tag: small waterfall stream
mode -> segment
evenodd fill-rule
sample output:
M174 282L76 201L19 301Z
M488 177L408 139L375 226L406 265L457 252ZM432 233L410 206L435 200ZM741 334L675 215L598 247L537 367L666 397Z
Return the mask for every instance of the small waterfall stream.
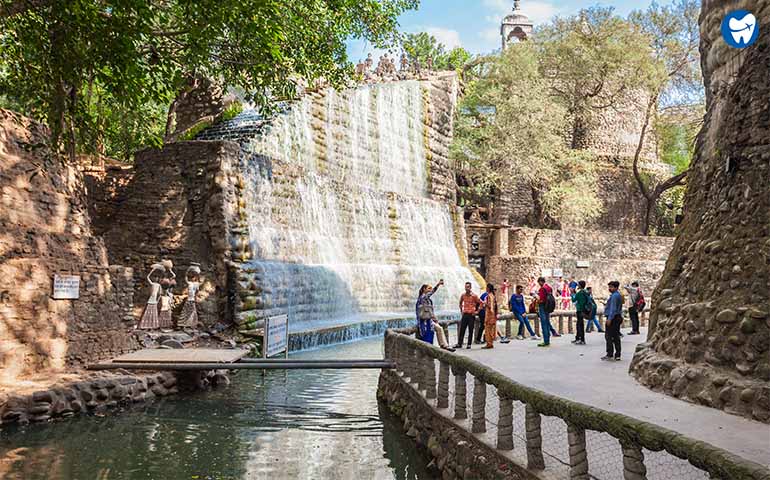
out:
M432 198L428 191L432 166L429 141L435 133L428 113L429 87L415 80L363 87L341 92L330 90L310 94L273 120L265 132L241 141L245 152L241 166L246 185L244 192L251 250L256 258L245 266L254 276L260 291L256 309L258 317L291 311L292 331L316 330L325 326L359 322L365 313L413 312L418 286L444 278L447 286L434 297L438 309L454 309L465 281L475 282L469 269L465 267L455 242L455 224L450 203ZM243 112L246 119L254 112Z

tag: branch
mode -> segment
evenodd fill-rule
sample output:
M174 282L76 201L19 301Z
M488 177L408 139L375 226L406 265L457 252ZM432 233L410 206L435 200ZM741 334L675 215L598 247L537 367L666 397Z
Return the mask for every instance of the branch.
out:
M653 198L657 198L664 192L674 187L683 185L686 183L686 179L689 172L689 168L687 170L664 181L657 185L653 193Z
M643 147L646 134L654 108L657 103L659 93L657 93L650 96L646 110L644 120L640 134L638 143L634 154L633 163L633 173L642 194L648 201L649 203L652 199L651 193L643 181L638 165Z

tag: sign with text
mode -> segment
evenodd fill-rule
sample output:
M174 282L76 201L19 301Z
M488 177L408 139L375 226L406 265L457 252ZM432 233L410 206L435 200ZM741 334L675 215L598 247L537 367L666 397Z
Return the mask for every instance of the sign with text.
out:
M577 263L577 268L589 268L590 266L590 262L585 260L578 260Z
M552 276L555 277L563 277L564 275L563 270L560 268L554 268L553 271Z
M60 275L54 275L53 290L53 299L79 299L79 294L80 276L70 275Z
M264 356L267 358L283 352L288 353L288 315L278 315L280 316L271 317L266 320L264 343Z

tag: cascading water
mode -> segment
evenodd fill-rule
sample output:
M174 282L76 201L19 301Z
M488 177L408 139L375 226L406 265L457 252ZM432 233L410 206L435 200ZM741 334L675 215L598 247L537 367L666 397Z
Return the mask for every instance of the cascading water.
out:
M431 121L427 114L429 93L426 86L416 80L377 85L340 92L331 90L310 94L272 122L268 130L241 143L245 151L241 166L245 183L244 196L250 246L254 258L242 268L251 273L258 288L253 310L241 314L258 318L290 310L292 331L314 330L324 326L361 321L361 313L413 312L417 290L422 283L433 284L443 277L447 286L433 298L439 309L454 309L465 281L475 282L470 270L464 266L455 242L455 230L450 201L433 199L429 193Z

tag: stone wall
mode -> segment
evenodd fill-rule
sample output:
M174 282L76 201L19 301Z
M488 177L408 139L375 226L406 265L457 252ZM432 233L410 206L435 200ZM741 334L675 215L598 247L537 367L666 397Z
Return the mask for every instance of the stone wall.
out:
M88 201L88 209L92 224L92 230L95 235L103 235L110 225L110 220L114 214L115 209L119 206L118 201L133 177L134 173L134 167L129 165L109 164L102 164L96 165L89 165L85 166L81 164Z
M644 219L645 200L638 187L627 158L603 156L595 158L598 170L597 181L599 187L597 194L602 203L603 210L599 217L587 223L584 228L593 230L634 234L641 232ZM526 185L514 179L503 188L494 204L494 222L509 225L542 228L535 216L532 190ZM671 173L658 164L650 163L645 168L644 173L666 179ZM651 224L655 225L660 220L653 217Z
M0 109L0 279L0 378L8 381L84 363L128 351L138 346L131 333L130 309L133 303L131 269L109 265L103 242L93 235L84 193L83 179L78 169L47 150L48 132L42 125L8 111ZM54 300L51 295L54 274L80 275L80 297L75 300Z
M148 149L136 153L135 171L129 183L116 199L113 214L105 221L109 226L104 235L110 258L114 262L122 262L134 269L136 307L134 313L137 319L149 294L149 285L146 279L150 265L162 259L172 259L177 275L177 286L174 290L180 305L186 295L184 277L185 271L192 262L200 263L204 280L198 297L200 321L209 326L228 317L228 263L230 256L229 234L237 207L234 166L240 154L239 146L233 142L193 141L170 144L161 149Z
M188 130L200 123L206 122L211 123L224 111L226 104L222 87L208 78L200 76L192 76L187 78L187 83L178 94L171 107L171 112L168 120L166 142L171 143L176 141Z
M707 102L705 124L698 137L685 198L684 220L656 294L648 342L639 346L630 370L645 385L681 398L765 422L770 422L770 191L770 118L767 106L770 99L770 77L766 74L770 59L770 35L760 31L756 44L741 50L730 48L721 37L720 25L726 13L739 9L751 10L760 25L770 25L770 2L705 0L700 13L701 55Z
M666 259L673 243L673 238L633 236L623 234L576 230L542 230L522 228L507 229L508 240L502 245L491 242L492 253L487 258L487 281L498 285L507 277L511 283L526 284L530 276L540 276L542 269L561 268L566 278L573 277L585 280L594 287L595 294L600 298L605 294L607 281L617 280L624 284L637 280L645 292L651 293L661 276ZM590 265L586 268L577 268L577 261L587 261Z

